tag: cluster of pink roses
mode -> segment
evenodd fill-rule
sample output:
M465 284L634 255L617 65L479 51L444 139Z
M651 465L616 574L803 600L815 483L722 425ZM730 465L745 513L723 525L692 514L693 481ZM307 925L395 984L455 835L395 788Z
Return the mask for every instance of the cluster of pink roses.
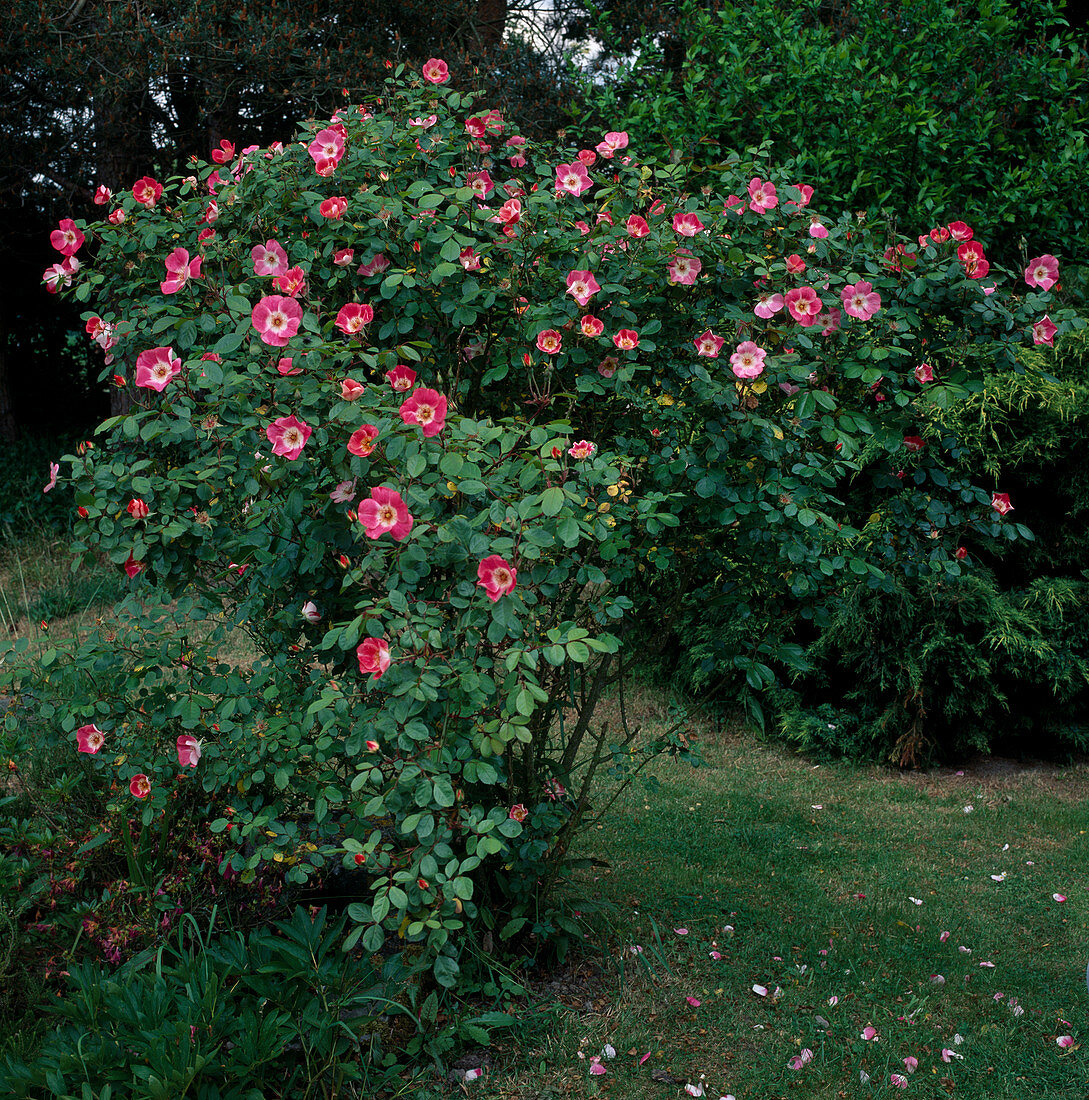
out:
M94 723L80 726L76 731L77 751L91 755L96 755L105 744L106 736ZM202 742L189 733L177 736L176 749L180 767L196 767L202 755ZM148 776L144 773L138 773L130 779L129 788L132 795L138 799L143 800L149 796L152 788Z

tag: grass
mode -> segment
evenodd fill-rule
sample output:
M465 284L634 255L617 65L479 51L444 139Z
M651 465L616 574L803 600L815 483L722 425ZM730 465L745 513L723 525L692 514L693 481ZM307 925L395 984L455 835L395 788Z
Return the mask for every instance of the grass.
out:
M497 1037L493 1069L469 1088L481 1100L538 1100L601 1096L621 1100L684 1096L684 1085L702 1083L707 1096L755 1100L900 1095L889 1081L909 1055L919 1061L904 1096L1084 1100L1089 1096L1089 1025L1085 973L1089 945L1089 765L1017 767L984 761L923 774L813 763L737 730L693 723L709 767L662 764L660 792L626 791L585 839L583 854L609 858L578 883L585 894L611 902L611 918L578 962L550 976L545 994L524 1012L515 1042ZM117 571L105 567L72 576L50 535L0 543L0 626L45 645L49 636L82 634L119 594ZM669 701L658 691L642 689L628 714L651 733L666 724ZM588 1071L607 1043L618 1052L599 1077ZM814 1058L798 1070L789 1061L808 1048ZM1054 1040L1071 1034L1076 1045L1065 1051ZM879 1037L861 1039L868 1025Z
M683 1095L684 1083L701 1083L711 1098L846 1097L901 1093L889 1083L893 1072L908 1078L904 1096L1084 1100L1089 1094L1087 963L1089 952L1089 767L967 765L923 774L813 764L739 731L699 730L709 768L664 765L659 795L628 791L591 838L587 851L610 854L610 868L582 884L615 905L604 973L567 999L576 1007L543 1006L549 1033L497 1052L497 1068L474 1090L484 1100L606 1096L619 1100ZM609 1043L618 1051L602 1076L589 1075L590 1059ZM640 705L648 725L665 714L660 698L645 692ZM815 1056L799 1070L789 1065L805 1048ZM1054 1040L1072 1034L1076 1046L1063 1050ZM902 1059L912 1056L919 1067L909 1076ZM879 1038L860 1038L869 1025Z
M80 636L92 625L96 616L108 610L127 591L127 577L119 570L107 565L86 565L73 574L70 568L65 537L45 527L38 527L17 536L9 529L0 538L0 635L10 640L25 636L34 643L44 642L50 634L59 637Z

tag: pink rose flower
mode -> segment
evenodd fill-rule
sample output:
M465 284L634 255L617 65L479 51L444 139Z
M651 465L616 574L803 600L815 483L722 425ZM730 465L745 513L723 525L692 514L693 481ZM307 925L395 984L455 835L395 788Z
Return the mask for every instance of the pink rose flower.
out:
M1047 291L1058 282L1059 275L1057 258L1050 254L1045 254L1030 261L1024 273L1026 284L1032 287Z
M796 254L792 254L786 258L785 263L786 269L788 273L796 275L802 274L806 269L806 264L803 258Z
M176 745L180 767L196 767L201 756L201 742L194 736L190 734L182 734L177 737Z
M479 200L485 200L494 190L494 183L486 170L466 173L466 185Z
M991 500L991 506L998 514L1003 516L1014 510L1008 494L1004 493L993 492Z
M297 265L274 278L273 287L282 294L294 298L304 293L306 288L306 278L305 273L301 267Z
M322 201L319 207L319 212L325 218L331 220L337 220L342 219L347 210L348 202L344 196L332 196Z
M982 279L989 271L989 263L985 257L982 245L978 241L970 240L960 245L957 254L967 276L973 279Z
M136 387L153 389L160 392L181 372L182 366L181 359L174 355L172 347L158 347L143 352L136 358Z
M867 281L860 281L855 284L845 286L841 292L841 297L845 311L850 315L863 321L868 321L879 311L881 304L880 295L873 291L872 284Z
M628 134L624 132L607 132L602 141L595 147L598 154L607 159L611 159L616 152L627 147L629 139Z
M364 424L352 434L348 442L347 449L350 453L362 457L367 457L373 452L379 433L379 427L369 424Z
M702 268L702 262L686 250L678 250L671 259L669 266L669 283L676 285L693 285Z
M356 480L347 480L338 483L328 494L331 501L339 504L348 503L355 498ZM307 618L307 608L315 606L309 600L303 607L303 616ZM317 618L308 621L317 622Z
M824 314L825 318L821 332L824 337L832 334L841 328L842 316L841 310L837 307L832 307L828 312Z
M132 795L136 798L142 800L146 799L149 795L151 791L151 784L145 773L138 773L131 778L129 788Z
M286 252L276 240L268 240L265 245L257 245L252 248L250 253L254 267L254 273L259 276L273 276L280 275L288 269L288 258Z
M395 540L400 541L407 537L411 530L414 521L398 491L381 486L371 489L371 496L361 502L358 511L358 517L368 538L376 539L389 532Z
M341 386L341 399L350 402L357 400L365 391L365 386L350 377L342 381Z
M562 337L560 333L553 329L546 329L537 334L536 345L540 351L551 356L559 353L562 347Z
M515 587L517 574L516 569L499 555L493 553L481 561L478 566L478 580L477 585L484 588L489 599L493 602L498 601L500 597L511 592Z
M917 382L924 384L933 380L934 374L932 366L928 363L922 362L915 367L914 372L914 376Z
M339 310L335 323L336 327L346 335L353 336L360 334L363 330L374 318L374 308L368 304L348 303Z
M73 256L85 242L85 236L76 226L72 219L63 219L58 223L58 228L51 233L50 238L52 246L64 256Z
M783 295L776 293L761 293L754 308L754 314L762 319L769 319L784 308L785 302Z
M126 509L133 518L140 519L146 518L149 514L150 510L146 502L141 499L133 498L128 503Z
M809 327L816 323L817 318L823 307L823 303L815 290L811 286L791 289L785 296L785 302L790 315L799 323L805 327Z
M78 752L96 754L103 746L105 739L105 734L92 723L79 727L76 732Z
M297 459L313 430L293 414L287 417L281 417L271 423L266 429L266 435L272 446L273 453L284 457L290 461Z
M385 373L385 378L395 392L406 392L411 389L417 375L413 369L405 365L398 365Z
M444 84L448 82L449 78L449 71L447 63L440 59L432 58L425 62L421 69L421 75L429 82L435 84Z
M150 177L144 176L132 187L132 194L137 203L149 208L153 207L163 192L163 186Z
M749 380L757 377L764 371L764 362L767 352L751 341L745 341L740 344L730 358L732 372L740 379Z
M383 272L389 268L390 262L384 254L378 253L371 260L366 263L362 263L357 270L358 274L365 277L370 277Z
M572 270L567 276L566 282L567 288L566 293L571 295L581 307L586 307L591 297L601 289L591 271Z
M516 821L520 823L525 821L529 815L528 811L523 804L517 804L512 806L508 814L508 818Z
M432 437L440 433L444 428L447 409L447 398L433 389L419 387L402 404L399 411L403 422L407 424L415 424L421 427L424 437Z
M1053 338L1058 329L1046 314L1042 319L1036 322L1032 326L1032 331L1034 344L1041 345L1053 346Z
M356 649L360 673L364 675L369 674L373 680L379 679L391 664L390 650L386 638L368 637Z
M558 192L579 196L593 186L585 166L578 160L570 164L557 165L555 186Z
M575 441L568 450L568 454L573 458L579 460L590 458L595 453L597 448L595 443L587 440Z
M698 355L702 357L717 358L725 342L724 338L718 336L708 329L693 341Z
M779 204L775 186L770 182L761 181L758 177L753 177L748 186L748 192L750 199L749 208L755 212L762 213L773 208Z
M289 343L291 338L297 334L302 318L302 308L296 300L290 297L273 295L264 297L252 308L251 321L263 343L273 347L284 347Z
M642 238L650 234L650 228L646 220L642 217L638 215L633 214L627 219L626 228L629 235L634 238Z
M201 275L202 256L190 260L188 251L183 248L177 248L171 252L164 262L168 277L160 283L162 294L174 294L184 287L190 278L198 279Z
M472 247L465 247L459 254L459 262L465 271L475 271L480 270L481 266L482 258Z
M621 350L633 350L638 347L639 341L639 337L637 331L628 329L621 329L612 338L615 346Z
M693 237L704 229L704 225L695 213L679 213L674 215L672 222L672 227L677 234L688 237Z
M586 314L580 319L580 329L584 336L593 338L601 335L604 329L604 323L594 315Z

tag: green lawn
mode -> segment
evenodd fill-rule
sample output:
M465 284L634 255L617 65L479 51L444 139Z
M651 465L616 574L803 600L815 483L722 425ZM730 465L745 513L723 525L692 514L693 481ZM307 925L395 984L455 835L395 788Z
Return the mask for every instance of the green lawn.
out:
M596 1096L635 1098L685 1096L684 1084L703 1081L707 1097L838 1097L901 1093L889 1075L905 1076L904 1096L1079 1098L1089 1097L1089 998L1085 987L1089 942L1089 766L1020 768L992 763L948 767L925 775L814 764L741 734L700 731L709 768L663 765L659 795L632 790L620 799L587 846L587 854L607 854L611 865L583 883L616 905L605 974L576 981L561 1003L542 1000L530 1040L499 1048L492 1072L469 1087L481 1098ZM617 1050L601 1075L591 1075L591 1061L609 1043ZM641 701L644 722L652 723L662 700L647 692ZM806 1048L814 1056L798 1070L789 1063ZM1075 1040L1067 1050L1055 1043L1064 1034ZM910 1075L903 1059L919 1063ZM878 1037L861 1038L868 1025Z

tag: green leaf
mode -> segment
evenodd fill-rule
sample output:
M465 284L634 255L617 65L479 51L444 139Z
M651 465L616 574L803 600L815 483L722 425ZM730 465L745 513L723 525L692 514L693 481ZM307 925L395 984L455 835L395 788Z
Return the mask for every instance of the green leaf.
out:
M541 504L543 513L547 516L554 516L559 514L563 507L565 498L564 490L558 486L552 486L544 491L541 498Z

